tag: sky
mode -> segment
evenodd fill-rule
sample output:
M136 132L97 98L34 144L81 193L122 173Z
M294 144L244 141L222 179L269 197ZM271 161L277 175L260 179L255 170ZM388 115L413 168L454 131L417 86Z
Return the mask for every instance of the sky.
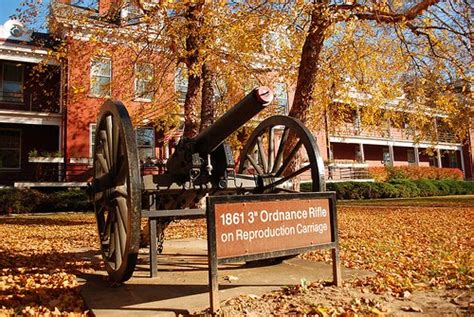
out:
M0 0L0 24L2 24L9 20L10 16L17 14L16 9L20 7L20 3L26 0ZM33 29L36 31L40 30L44 32L46 30L43 25L44 23L44 18L47 7L49 0L42 0L41 17L37 20L32 22Z

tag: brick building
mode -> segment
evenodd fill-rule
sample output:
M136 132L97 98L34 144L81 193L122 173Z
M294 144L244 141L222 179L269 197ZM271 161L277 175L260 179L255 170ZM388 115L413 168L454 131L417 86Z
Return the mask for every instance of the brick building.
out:
M0 62L2 66L2 96L0 103L0 160L6 167L0 166L0 174L3 184L9 184L13 181L85 181L90 178L96 117L101 104L108 98L122 100L127 107L136 126L140 157L167 158L171 149L167 143L179 137L179 130L172 136L159 136L150 124L151 120L164 114L183 102L187 87L185 79L178 70L162 59L159 53L141 57L135 47L127 42L114 42L109 40L105 31L103 37L97 39L97 35L108 28L108 24L101 19L110 11L112 1L100 0L96 8L85 8L71 4L71 0L55 0L52 6L53 33L61 42L65 53L60 62L46 61L47 49L34 49L33 38L41 35L31 33L21 35L21 40L10 35L0 43ZM345 123L334 126L329 117L325 128L315 134L326 165L326 178L339 179L365 176L353 172L368 170L368 166L405 165L455 167L464 171L467 178L473 178L473 132L465 144L456 139L443 125L439 118L432 121L437 139L413 143L417 133L408 127L394 127L388 122L382 130L363 126L360 119L361 108L353 111ZM48 80L43 80L52 95L41 99L44 86L37 90L27 82L31 67L40 62L50 68ZM283 112L287 112L293 97L286 84L276 83L273 87L276 93L276 106ZM139 12L132 6L126 6L120 13L120 27L132 32L136 26L135 19ZM59 151L61 163L36 163L27 156L32 150L52 152ZM162 77L159 89L150 89L151 77ZM38 100L48 101L48 107Z
M0 184L9 184L20 181L57 181L62 179L62 150L64 127L63 110L60 100L60 64L48 58L48 49L52 44L47 34L34 33L26 30L19 21L11 20L0 26L0 177Z

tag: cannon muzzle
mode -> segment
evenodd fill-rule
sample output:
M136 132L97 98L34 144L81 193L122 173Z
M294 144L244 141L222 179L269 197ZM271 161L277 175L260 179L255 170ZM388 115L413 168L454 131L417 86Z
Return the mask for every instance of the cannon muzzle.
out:
M210 153L212 152L223 143L226 138L236 131L272 102L274 96L272 90L264 85L252 91L232 108L225 113L210 126L199 133L194 139L196 146L200 153Z

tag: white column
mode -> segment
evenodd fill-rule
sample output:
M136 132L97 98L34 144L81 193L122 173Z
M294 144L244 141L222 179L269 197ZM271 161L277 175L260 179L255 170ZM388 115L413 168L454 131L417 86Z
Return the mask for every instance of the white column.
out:
M170 154L169 147L169 143L166 142L164 145L164 159L167 160L169 159Z
M418 146L415 146L414 149L415 162L416 166L419 166L419 150Z
M437 154L437 158L438 166L436 167L440 168L442 167L441 152L439 148L436 149Z
M389 153L392 167L393 165L394 167L394 151L393 146L391 143L389 146Z
M363 143L360 143L359 146L360 148L359 149L361 153L361 158L363 164L365 161L364 147Z
M461 169L464 174L464 178L466 177L465 174L466 176L465 169L465 164L464 162L463 151L461 147L460 152L460 157Z

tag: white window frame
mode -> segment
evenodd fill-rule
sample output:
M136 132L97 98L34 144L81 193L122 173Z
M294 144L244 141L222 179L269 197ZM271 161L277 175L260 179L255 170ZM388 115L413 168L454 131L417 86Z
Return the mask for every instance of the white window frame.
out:
M150 86L148 85L153 81L154 73L154 69L153 64L149 63L144 62L140 63L136 63L134 67L134 74L135 72L134 81L134 94L135 98L133 98L137 101L144 102L152 102L154 93L153 92L147 92L152 96L148 97L143 97L143 96L146 92L139 92L138 90L139 88L138 84L140 81L144 81L146 86ZM139 78L138 73L138 69L137 69L139 65L145 65L150 68L151 74L151 78L147 80L142 78Z
M90 161L93 161L95 142L96 124L97 123L90 123L89 126L89 155Z
M0 131L18 131L19 133L19 146L18 150L19 152L19 156L18 167L0 167L0 170L19 170L21 169L22 157L22 131L23 130L19 129L1 128ZM3 149L9 150L13 149L16 150L16 148L0 148Z
M99 98L109 98L111 97L112 89L112 79L113 81L112 74L113 72L112 67L113 67L112 63L112 59L108 57L98 56L94 56L96 57L92 57L90 64L90 80L89 95L90 97ZM100 95L102 94L94 94L92 88L95 83L94 84L93 78L97 77L108 78L109 78L109 90L106 94ZM107 75L97 74L93 74L93 67L94 61L106 61L111 64L109 68L111 72Z
M382 150L382 161L385 166L393 166L394 162L393 162L391 157L390 154L390 149L388 147L384 147ZM388 160L387 158L388 156Z
M155 159L156 157L156 145L155 147L156 141L156 132L154 128L153 127L144 126L140 127L137 127L135 133L136 133L137 145L138 151L140 156L140 149L152 149L152 156L151 156L148 158ZM152 130L153 132L153 137L152 144L148 146L149 145L143 145L138 142L138 134L139 130ZM147 159L148 157L147 158L144 159Z
M0 102L4 103L23 104L24 104L24 66L26 66L22 63L20 63L21 67L21 101L17 102L16 101L12 101L4 100L3 96L4 90L4 79L5 65L7 64L16 66L17 64L16 63L6 62L2 62L2 64L0 76L0 91L1 93L0 98Z

